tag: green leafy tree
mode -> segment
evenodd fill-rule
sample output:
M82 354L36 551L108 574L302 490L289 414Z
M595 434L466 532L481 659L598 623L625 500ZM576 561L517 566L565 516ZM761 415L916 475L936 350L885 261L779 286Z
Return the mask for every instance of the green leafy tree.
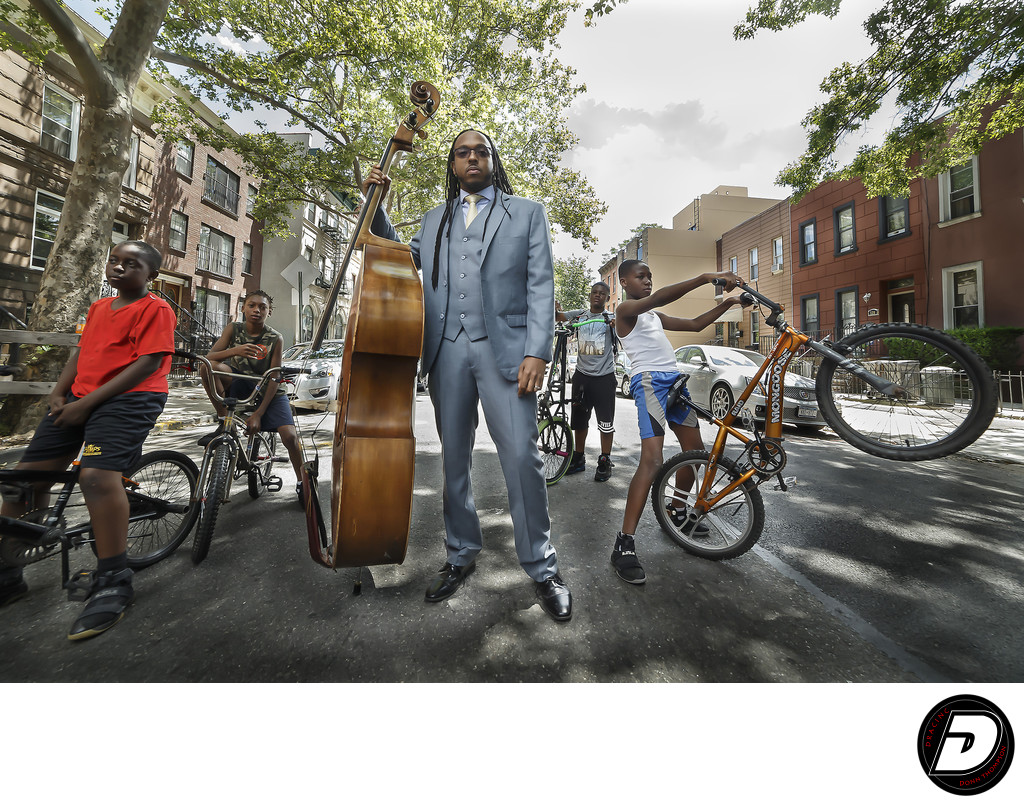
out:
M589 247L594 242L591 227L607 210L584 177L559 165L561 154L577 142L565 124L565 109L585 88L573 82L574 71L555 58L556 41L576 0L469 0L461 3L425 0L413 5L387 0L131 0L104 8L112 31L99 53L93 51L57 0L30 0L27 11L15 0L0 0L0 10L30 38L0 32L0 45L21 50L38 64L51 48L67 52L82 76L86 91L78 159L30 325L33 329L67 331L87 308L98 281L129 156L133 91L145 62L156 75L231 111L268 110L287 113L289 127L300 127L322 138L323 148L303 156L260 123L247 135L199 122L185 99L165 104L154 116L161 132L169 138L188 136L219 149L234 149L261 183L254 213L265 220L265 237L279 234L297 202L317 199L325 188L356 193L367 170L382 155L386 141L410 107L408 88L413 79L430 81L441 93L441 108L416 155L393 167L388 207L395 224L411 231L429 207L441 200L447 150L455 133L470 126L492 134L517 193L545 202L553 227ZM54 376L65 356L55 349L47 367L40 366L38 377ZM16 416L25 427L39 414Z
M555 286L555 297L563 310L571 310L589 307L589 295L591 287L596 280L592 272L587 269L585 257L573 256L567 259L556 258L554 262Z
M866 19L864 27L874 50L860 65L845 63L834 69L820 86L827 98L809 112L803 122L808 134L807 151L779 174L778 181L792 187L798 198L824 180L861 178L870 195L907 195L912 178L934 176L965 161L987 141L1004 136L1024 126L1024 3L1019 0L890 0ZM812 14L836 16L842 0L760 0L734 30L736 39L752 38L760 29L777 31L797 24ZM879 145L862 145L848 165L840 165L835 153L848 136L864 128L884 108L887 122L895 106L894 122Z

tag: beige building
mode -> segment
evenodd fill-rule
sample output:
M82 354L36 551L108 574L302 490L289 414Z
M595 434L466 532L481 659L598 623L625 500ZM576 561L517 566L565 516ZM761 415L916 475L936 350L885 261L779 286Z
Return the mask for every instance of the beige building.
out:
M697 198L674 216L671 229L649 228L622 249L601 268L601 278L612 287L612 310L622 296L617 274L618 267L625 259L639 259L650 265L656 289L708 272L718 272L721 258L720 245L723 234L737 225L780 203L778 199L748 197L747 188L723 185ZM684 318L694 318L715 305L715 287L706 284L663 309L668 315ZM698 333L669 332L668 337L674 347L713 341L716 337L716 331L728 329L735 333L743 330L743 322L734 321L718 327L713 325ZM730 311L727 317L738 318L738 311Z

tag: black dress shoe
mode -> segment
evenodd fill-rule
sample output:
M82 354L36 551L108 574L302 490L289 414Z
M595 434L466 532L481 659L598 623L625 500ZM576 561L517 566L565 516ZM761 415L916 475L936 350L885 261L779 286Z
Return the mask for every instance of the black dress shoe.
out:
M446 562L439 572L439 578L428 587L425 596L426 602L439 602L446 599L455 593L463 583L465 579L475 568L475 561L471 561L467 566L455 566Z
M555 621L563 622L571 620L572 600L570 590L558 574L537 584L537 592L540 598L542 607Z

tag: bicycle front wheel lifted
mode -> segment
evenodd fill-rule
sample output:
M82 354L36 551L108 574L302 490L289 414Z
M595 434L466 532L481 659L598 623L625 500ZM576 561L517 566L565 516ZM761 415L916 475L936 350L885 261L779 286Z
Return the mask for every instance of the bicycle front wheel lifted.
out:
M567 423L562 419L545 419L538 424L539 433L538 444L543 464L545 479L548 486L555 484L567 471L573 453L573 440L572 433Z
M991 370L971 348L944 332L922 325L903 323L868 325L843 338L833 348L851 362L895 385L893 393L885 395L848 370L826 358L817 374L816 389L820 411L835 433L856 448L875 456L898 461L921 461L947 456L973 443L990 424L997 408L996 386Z
M127 544L128 566L135 569L148 567L173 553L184 541L194 525L198 512L197 490L198 470L194 462L183 454L172 451L156 451L143 456L128 476L131 483L126 483L130 512Z
M192 548L192 559L195 564L201 563L207 557L220 506L227 494L231 459L229 447L223 443L216 448L209 467L209 480L200 500L198 522Z
M707 451L685 451L672 457L661 467L653 483L651 495L652 504L657 520L666 534L689 553L712 560L732 559L748 551L759 540L764 524L764 509L761 494L752 480L745 481L713 504L705 514L698 516L693 507L707 474L710 457ZM733 461L723 456L719 460L715 478L708 491L707 499L713 499L726 490L741 475Z

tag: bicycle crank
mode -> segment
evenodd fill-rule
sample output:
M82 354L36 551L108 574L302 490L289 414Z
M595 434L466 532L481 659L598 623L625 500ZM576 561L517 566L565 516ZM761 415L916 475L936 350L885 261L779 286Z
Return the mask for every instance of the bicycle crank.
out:
M746 451L748 464L763 478L773 477L782 471L786 464L787 458L784 448L778 441L771 439L765 439L749 443Z

